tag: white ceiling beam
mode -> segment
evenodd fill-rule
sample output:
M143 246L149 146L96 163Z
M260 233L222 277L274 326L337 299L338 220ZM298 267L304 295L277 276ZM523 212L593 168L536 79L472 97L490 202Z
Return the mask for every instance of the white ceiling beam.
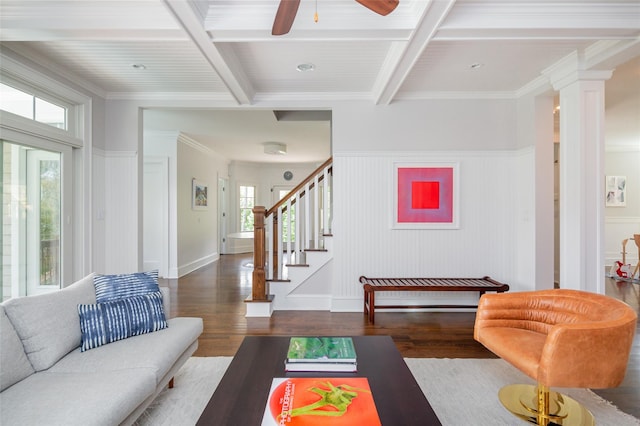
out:
M289 33L283 36L273 36L268 32L256 29L250 30L223 30L219 29L209 31L213 40L217 43L256 42L307 41L329 41L393 41L408 40L412 33L412 29L391 29L383 30L371 29L332 29L328 30L320 29L304 29Z
M447 22L439 29L439 33L445 34L450 31L457 31L490 29L494 30L543 29L552 31L558 29L633 29L638 30L640 13L640 3L634 2L615 3L611 1L598 3L574 2L570 3L539 1L528 3L462 3L456 6L447 18Z
M558 3L537 2L539 3L503 4L488 4L465 3L456 5L436 34L434 40L442 41L459 40L516 40L520 39L535 40L591 40L614 39L632 39L640 35L640 4L626 3L615 4L609 3Z
M384 65L379 74L375 86L374 98L376 104L390 104L396 94L436 32L455 4L456 0L436 1L432 0L423 13L422 17L413 35L407 43L397 44L390 50Z
M218 49L202 26L202 18L199 7L193 6L190 1L179 1L163 0L166 5L213 69L224 83L230 93L239 104L251 104L255 91L235 55L231 49Z
M353 0L318 0L317 5L319 20L315 23L314 16L316 9L316 2L306 0L301 2L290 33L293 37L299 31L365 30L374 28L380 31L395 30L410 30L416 25L418 16L415 12L424 6L423 0L402 0L397 8L387 16L382 16L375 13ZM255 31L270 35L278 7L278 0L251 2L239 0L234 0L230 2L211 2L202 26L217 39L218 32L233 31Z

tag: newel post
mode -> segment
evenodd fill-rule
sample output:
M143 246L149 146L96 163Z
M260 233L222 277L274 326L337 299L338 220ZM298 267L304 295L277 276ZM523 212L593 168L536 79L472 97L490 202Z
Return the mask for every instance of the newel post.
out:
M265 224L266 208L262 206L255 206L252 211L254 215L254 258L253 262L254 266L252 280L252 301L268 301L267 295L268 291L267 287L265 271L265 265L266 261L265 252L266 237L265 232Z

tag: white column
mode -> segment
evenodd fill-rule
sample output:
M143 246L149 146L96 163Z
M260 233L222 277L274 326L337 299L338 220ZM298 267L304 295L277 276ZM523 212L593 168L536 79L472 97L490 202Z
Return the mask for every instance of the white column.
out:
M552 81L555 89L560 91L560 282L560 288L576 289L599 293L604 293L604 143L604 81L611 77L613 71L586 71L578 70Z

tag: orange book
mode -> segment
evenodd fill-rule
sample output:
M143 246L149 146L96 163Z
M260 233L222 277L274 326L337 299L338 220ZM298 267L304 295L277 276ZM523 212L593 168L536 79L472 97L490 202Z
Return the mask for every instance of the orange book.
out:
M332 378L274 378L266 405L262 426L287 426L362 425L375 426L381 424L368 381L365 377L336 377Z

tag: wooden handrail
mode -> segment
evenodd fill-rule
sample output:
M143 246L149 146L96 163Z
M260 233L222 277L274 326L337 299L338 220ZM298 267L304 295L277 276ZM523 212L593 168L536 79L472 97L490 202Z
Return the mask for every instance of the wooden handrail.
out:
M297 192L306 186L306 184L312 181L316 175L323 171L326 167L332 163L332 157L331 157L317 168L305 179L295 187L266 212L266 217L274 213L279 207L283 205ZM322 177L319 181L323 179ZM305 193L303 192L301 195Z

